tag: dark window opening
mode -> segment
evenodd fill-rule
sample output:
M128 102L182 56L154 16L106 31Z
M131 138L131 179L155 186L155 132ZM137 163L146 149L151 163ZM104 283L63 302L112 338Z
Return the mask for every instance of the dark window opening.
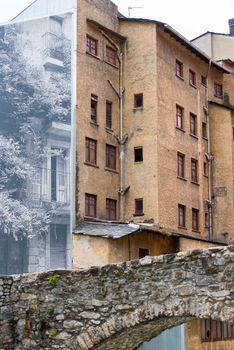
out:
M106 104L106 128L111 129L112 129L112 103L107 101Z
M207 86L207 77L205 76L201 76L201 84L205 86Z
M139 259L144 258L144 257L149 255L149 249L143 248L139 248Z
M135 214L138 215L144 214L143 213L143 199L141 198L137 199L135 199Z
M106 199L106 218L107 220L111 220L115 221L117 216L116 213L117 205L117 201L112 199Z
M198 135L197 134L197 116L192 113L190 113L190 134L194 136Z
M198 161L194 159L191 159L191 181L197 183L198 183Z
M180 129L183 129L183 108L178 105L176 105L176 127Z
M215 81L214 86L214 96L220 98L224 97L223 96L223 88L222 84L216 83Z
M193 86L196 86L196 75L194 71L190 70L189 71L189 84Z
M137 147L135 148L134 149L134 161L137 162L143 162L143 148L141 147Z
M207 124L204 122L202 122L202 136L203 138L207 138Z
M86 40L86 51L91 54L97 56L97 47L98 41L95 39L87 35Z
M97 156L97 141L89 138L86 138L86 153L85 158L86 162L88 162L92 164L96 164Z
M97 122L97 111L98 101L98 97L94 95L91 95L91 121L96 124Z
M106 148L106 167L111 169L116 170L116 147L111 145L108 145L107 143Z
M184 170L185 166L185 155L180 153L178 153L177 156L177 176L183 178L184 178L185 174Z
M195 231L199 231L199 210L197 209L192 208L192 229Z
M117 64L117 54L116 49L114 49L108 46L106 46L106 59L108 63L115 65Z
M97 196L92 194L87 194L86 192L85 197L85 215L91 217L96 217L96 212Z
M143 93L139 93L141 94L135 94L134 97L134 108L144 107L143 106Z
M186 207L183 205L179 204L178 207L178 226L184 228L186 227Z
M181 77L183 77L183 65L180 61L176 60L176 76Z

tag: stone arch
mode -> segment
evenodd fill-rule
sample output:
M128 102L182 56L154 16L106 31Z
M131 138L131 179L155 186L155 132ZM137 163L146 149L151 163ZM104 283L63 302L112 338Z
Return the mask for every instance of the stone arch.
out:
M222 248L215 248L154 257L146 257L140 260L131 261L119 264L71 271L51 271L47 273L0 277L1 294L0 299L0 344L2 349L13 348L36 350L39 348L84 350L91 349L107 350L136 349L141 343L157 335L166 329L194 319L210 318L215 320L228 321L234 322L234 246ZM130 332L132 337L127 336Z

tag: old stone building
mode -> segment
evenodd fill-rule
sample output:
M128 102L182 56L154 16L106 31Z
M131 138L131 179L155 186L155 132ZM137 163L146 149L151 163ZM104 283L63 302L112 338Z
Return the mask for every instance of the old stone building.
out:
M69 2L66 8L77 12L77 17L71 23L74 36L72 64L72 103L71 146L76 149L76 161L71 155L70 172L70 208L76 207L71 213L73 228L72 243L72 259L74 268L120 262L150 255L156 255L219 245L225 245L233 241L233 117L234 105L232 65L232 57L223 57L223 62L216 62L216 58L198 48L168 25L154 20L126 18L119 13L117 6L108 0L78 0ZM178 330L186 350L199 349L232 349L234 333L233 328L221 323L202 320L190 324ZM46 16L64 11L61 0L50 2L37 0L19 16L19 20ZM71 232L67 232L67 221L66 253L68 253Z

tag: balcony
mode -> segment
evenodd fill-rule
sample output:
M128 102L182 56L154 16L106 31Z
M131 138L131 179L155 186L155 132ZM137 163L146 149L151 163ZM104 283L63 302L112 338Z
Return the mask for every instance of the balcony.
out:
M54 68L63 68L64 53L63 50L63 43L61 38L55 34L50 32L47 32L42 36L43 40L43 47L44 65L45 67Z

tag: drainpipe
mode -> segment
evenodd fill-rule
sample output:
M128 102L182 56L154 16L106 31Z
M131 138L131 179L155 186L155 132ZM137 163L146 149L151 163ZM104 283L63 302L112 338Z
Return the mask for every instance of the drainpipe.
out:
M213 240L213 213L212 192L212 165L213 157L211 153L211 130L209 110L209 76L211 65L212 60L210 58L209 63L207 77L206 99L206 105L207 125L207 137L208 141L207 146L207 155L206 155L208 163L208 199L207 203L208 207L209 225L209 240Z
M125 148L125 144L127 140L127 135L124 135L123 130L123 97L124 93L123 82L123 53L120 48L118 44L117 44L102 30L100 30L102 34L112 45L116 47L118 53L119 69L119 91L117 91L110 80L108 80L109 83L117 95L119 99L119 134L118 139L117 137L120 146L119 157L119 174L120 172L119 181L120 206L120 221L124 221L124 197L125 193L124 178L124 168Z

